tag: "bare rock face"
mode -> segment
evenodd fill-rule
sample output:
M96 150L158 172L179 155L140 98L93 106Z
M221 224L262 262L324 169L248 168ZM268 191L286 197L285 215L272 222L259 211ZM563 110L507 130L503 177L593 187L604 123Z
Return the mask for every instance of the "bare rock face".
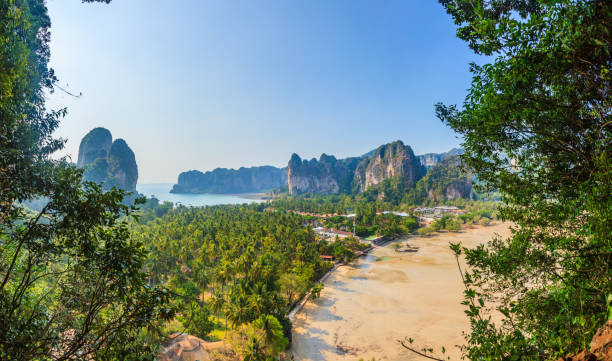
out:
M463 149L454 148L449 151L444 153L429 153L417 156L421 165L429 169L445 159L453 156L460 155L464 153Z
M138 168L136 162L134 153L123 139L118 139L113 142L110 150L108 159L110 167L109 172L109 179L116 187L131 191L135 191L138 177Z
M134 153L123 139L118 139L113 142L111 132L104 128L96 128L91 131L82 139L79 149L79 158L76 166L84 168L83 180L99 183L103 184L103 189L108 189L115 187L131 192L135 192L138 175L138 170Z
M360 159L361 158L350 158L339 160L333 156L322 154L319 160L314 159L310 160L302 160L297 154L293 154L288 164L287 182L288 190L291 195L306 193L329 194L336 194L342 192L348 192L351 190L354 171Z
M109 152L111 147L112 139L111 132L104 128L98 127L91 130L81 141L79 148L77 167L84 167L92 163L97 159L102 158L107 158Z
M357 168L355 176L360 191L365 191L368 187L376 185L389 178L396 178L400 179L407 185L412 186L424 175L425 169L421 165L418 158L414 154L410 146L406 146L400 140L392 143L386 144L376 149L369 159L364 159Z
M426 175L417 183L417 189L423 189L429 199L440 202L464 198L473 198L473 179L472 175L464 172L461 167L461 161L458 155L454 155L445 158L429 169Z
M425 173L425 169L420 163L410 147L405 145L400 140L382 146L359 157L339 159L329 155L322 154L319 160L302 160L297 154L293 154L289 162L287 182L289 193L293 195L307 193L328 194L362 192L371 187L391 178L397 179L409 187L414 185Z
M173 186L171 193L248 193L267 191L285 186L287 183L287 170L271 166L254 167L234 169L218 168L204 173L196 170L179 173L178 183Z
M452 181L446 188L445 193L445 197L447 201L459 199L464 198L472 198L472 182L466 178L465 180L459 179Z
M558 359L557 361L612 361L612 320L608 320L595 334L590 344L590 349L582 351L576 355Z

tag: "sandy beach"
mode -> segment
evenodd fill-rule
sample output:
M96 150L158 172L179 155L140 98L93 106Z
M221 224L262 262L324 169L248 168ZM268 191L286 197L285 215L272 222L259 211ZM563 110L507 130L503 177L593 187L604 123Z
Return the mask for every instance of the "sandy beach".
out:
M444 345L451 360L460 360L460 351L454 346L463 342L462 331L467 330L469 325L461 305L463 288L454 257L448 246L449 242L462 242L465 246L472 247L490 240L495 233L504 236L510 235L508 224L499 223L488 227L479 227L456 233L440 233L429 237L411 236L401 240L419 248L417 253L401 253L394 250L391 243L375 249L368 255L350 265L340 267L325 282L325 287L319 299L308 302L298 314L294 323L292 347L290 351L297 360L372 360L415 360L423 358L402 348L396 340L408 336L414 339L416 348L433 347L437 350Z

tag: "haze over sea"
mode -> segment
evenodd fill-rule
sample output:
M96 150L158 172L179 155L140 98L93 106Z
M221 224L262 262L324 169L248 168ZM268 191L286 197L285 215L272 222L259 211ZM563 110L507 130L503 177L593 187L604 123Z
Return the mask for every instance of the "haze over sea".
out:
M136 188L138 192L148 197L154 196L161 201L168 201L174 203L175 205L179 203L186 206L206 206L224 204L238 204L260 202L261 200L250 197L247 197L247 193L243 195L239 194L181 194L169 193L173 185L172 183L156 183L152 184L137 184Z

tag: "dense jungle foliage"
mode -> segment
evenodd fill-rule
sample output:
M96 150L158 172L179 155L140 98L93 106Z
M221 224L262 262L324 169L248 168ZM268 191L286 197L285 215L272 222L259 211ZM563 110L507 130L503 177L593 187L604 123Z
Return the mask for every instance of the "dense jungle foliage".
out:
M65 159L55 160L50 155L63 148L64 142L52 136L66 110L48 110L45 105L46 93L53 91L57 80L49 62L50 20L43 0L0 0L0 360L72 360L76 359L121 360L154 359L158 350L156 344L149 344L137 338L141 330L153 320L167 317L164 306L168 297L164 290L147 284L143 267L146 256L140 243L131 238L127 226L127 220L133 209L122 204L125 193L116 189L104 193L99 185L82 182L82 171L69 164ZM21 206L22 202L45 200L39 212L31 212Z
M351 251L341 243L334 243L318 240L310 227L305 226L302 216L288 212L267 210L267 205L219 206L197 208L179 207L173 210L164 209L164 204L152 205L142 217L148 221L132 224L132 236L144 244L149 255L145 266L153 284L165 285L175 296L171 304L178 312L180 324L174 324L175 331L186 330L195 335L210 339L215 337L209 334L216 329L236 328L263 318L280 322L285 339L290 337L290 324L286 316L291 307L311 288L318 289L317 279L332 267L332 262L321 260L320 255L332 255L341 256ZM160 217L147 215L159 211L160 206L166 213ZM170 331L159 330L162 334Z
M43 0L0 0L0 360L154 360L161 340L173 331L185 331L211 340L230 335L236 357L260 361L276 357L291 341L287 312L309 289L315 296L321 289L316 280L333 266L321 254L349 261L363 246L353 237L328 241L318 239L310 228L315 225L351 230L352 218L303 216L295 212L356 214L356 233L363 235L393 235L415 230L415 218L382 214L378 211L408 211L416 205L442 203L452 179L469 180L459 169L432 171L411 188L392 178L359 195L286 197L267 204L189 208L148 200L141 210L123 205L125 192L115 189L104 192L100 185L83 181L83 170L51 155L63 148L64 142L52 136L66 110L48 110L45 93L54 91L57 79L49 64L50 20ZM498 217L516 224L510 239L497 239L473 250L451 245L457 256L465 255L469 268L462 273L466 288L464 304L472 327L462 348L466 357L473 360L552 360L584 349L599 326L610 318L612 295L612 159L612 67L611 46L612 2L603 0L495 0L439 0L458 26L457 35L491 64L471 64L474 80L462 107L437 105L437 115L464 138L462 165L477 177L482 193L499 192L502 205L461 200L444 203L463 206L468 213L439 219L420 231L455 230L463 224L484 224ZM36 213L21 206L29 202L41 205ZM107 3L111 0L82 0Z
M470 267L465 274L465 306L472 325L463 348L465 356L473 360L544 360L567 356L587 347L596 330L608 319L612 290L612 70L612 2L603 0L507 1L439 0L458 26L457 36L466 41L476 54L485 55L490 63L482 65L472 64L473 81L462 107L437 105L437 116L464 137L462 160L474 171L485 190L499 190L504 205L499 208L500 217L516 224L514 235L507 239L496 239L476 249L462 249L459 244L452 247L457 254L464 253Z

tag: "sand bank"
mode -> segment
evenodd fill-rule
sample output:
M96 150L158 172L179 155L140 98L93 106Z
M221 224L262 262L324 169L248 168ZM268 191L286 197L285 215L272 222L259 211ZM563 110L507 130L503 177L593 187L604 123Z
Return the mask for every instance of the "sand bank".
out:
M377 360L416 360L421 358L402 348L395 340L408 336L415 340L415 345L439 348L444 345L451 359L458 360L461 353L453 346L463 342L462 332L469 326L461 305L463 288L454 257L448 247L448 243L461 241L465 245L471 247L487 241L496 233L505 236L509 235L508 224L498 224L491 226L472 229L459 233L442 233L427 237L412 236L406 239L412 245L420 248L416 253L395 252L390 244L375 249L352 265L340 267L327 279L320 298L309 302L297 315L294 324L291 352L297 360L370 360L373 356Z

